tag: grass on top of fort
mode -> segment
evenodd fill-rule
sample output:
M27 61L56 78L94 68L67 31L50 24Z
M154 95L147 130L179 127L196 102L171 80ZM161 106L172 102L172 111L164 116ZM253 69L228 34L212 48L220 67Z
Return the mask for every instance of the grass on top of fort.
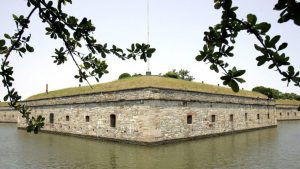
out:
M48 98L67 96L77 95L82 94L112 91L140 88L150 87L154 87L170 89L184 90L191 91L212 93L225 94L231 95L244 96L256 98L266 98L266 96L259 93L243 90L239 90L241 92L235 93L229 88L212 85L196 82L191 82L189 81L170 78L155 76L140 76L136 77L132 77L105 83L93 85L92 88L89 86L76 87L57 90L48 92L48 94L44 93L39 94L31 96L26 100L32 100Z
M276 100L276 104L292 105L299 105L300 107L300 101L296 100L292 100L284 99L286 100L280 99L278 100Z
M0 102L0 107L5 107L9 106L7 102Z

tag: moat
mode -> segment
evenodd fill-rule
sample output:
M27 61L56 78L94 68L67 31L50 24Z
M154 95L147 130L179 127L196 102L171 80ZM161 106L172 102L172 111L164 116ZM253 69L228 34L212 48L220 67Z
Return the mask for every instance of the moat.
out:
M279 122L277 128L273 128L254 131L237 134L172 144L150 147L98 141L43 133L36 135L26 133L26 131L16 129L16 124L10 124L0 123L0 164L0 168L8 169L13 168L82 168L125 169L145 169L162 168L166 169L170 168L175 169L214 168L279 168L299 168L300 164L300 159L299 155L300 149L300 121L289 121L285 122Z

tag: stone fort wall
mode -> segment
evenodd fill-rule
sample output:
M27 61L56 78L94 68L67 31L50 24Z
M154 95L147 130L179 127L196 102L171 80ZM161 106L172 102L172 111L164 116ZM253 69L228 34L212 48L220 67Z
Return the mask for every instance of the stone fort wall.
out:
M44 131L104 139L131 142L143 144L161 143L171 141L216 135L268 127L276 126L278 118L284 120L283 116L279 116L274 101L263 99L226 95L158 88L141 88L118 91L88 94L31 101L24 102L32 107L32 116L40 115L44 116L46 120ZM26 126L24 119L19 118L18 126L22 128ZM296 116L289 116L289 119L295 119L300 118L300 113L296 112ZM3 111L0 110L0 119L3 115ZM9 111L13 114L15 111Z
M279 121L284 120L300 120L300 111L298 111L298 107L300 106L294 105L287 105L280 104L276 105L276 112L277 118Z
M14 110L9 107L0 107L0 123L17 123L18 118L21 118L19 117L20 113L19 112Z

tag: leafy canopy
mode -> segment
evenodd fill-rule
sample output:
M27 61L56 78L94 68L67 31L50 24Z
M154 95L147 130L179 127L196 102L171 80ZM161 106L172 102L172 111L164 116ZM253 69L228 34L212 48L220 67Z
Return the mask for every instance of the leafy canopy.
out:
M132 76L128 73L122 73L119 77L118 79L120 80L121 79L128 78Z
M196 57L196 61L201 61L210 64L210 69L218 73L219 73L220 69L225 73L221 78L224 85L230 86L235 92L239 92L239 83L244 83L245 81L241 76L245 74L246 70L240 70L236 67L230 68L225 59L229 57L234 57L233 50L236 39L240 32L245 31L251 35L255 36L258 41L258 43L254 45L255 49L260 52L260 55L256 57L257 62L257 66L261 66L267 64L269 69L276 70L282 77L281 81L286 81L287 84L292 83L296 86L300 87L300 78L299 73L289 61L289 56L282 52L289 44L285 42L280 43L280 34L272 37L267 34L271 27L270 23L264 22L259 22L255 14L248 14L246 19L239 19L236 13L238 7L232 5L232 0L214 0L215 4L214 7L218 10L222 10L221 22L212 27L209 27L208 31L204 32L204 38L205 44ZM296 2L295 0L278 0L278 2L273 9L282 11L278 22L282 23L292 19L296 25L300 26L300 2Z
M189 74L191 73L187 70L181 69L178 71L176 69L172 69L174 70L168 72L163 75L164 77L168 77L172 78L185 80L190 81L194 80L194 77Z
M106 43L101 43L96 40L93 35L96 29L91 20L85 17L81 19L75 17L68 14L63 11L63 6L72 3L72 0L59 0L55 1L41 0L26 0L28 6L31 10L27 16L22 15L18 16L13 14L13 18L16 24L16 31L13 35L4 34L4 39L0 39L0 55L3 56L2 59L0 74L3 78L2 83L7 90L7 94L4 98L4 101L10 101L9 105L20 112L27 123L27 131L37 133L44 125L44 118L40 116L36 117L30 117L31 111L28 106L19 104L21 97L13 87L14 78L13 77L13 68L10 64L9 60L11 52L16 52L21 57L28 52L34 52L34 48L30 44L31 34L24 34L30 24L31 17L36 13L45 26L45 34L49 36L49 38L62 41L64 45L54 50L53 62L59 65L63 64L70 59L74 62L79 72L74 77L81 82L85 81L89 83L88 78L93 77L97 82L103 75L108 73L108 66L104 59L109 55L114 55L123 60L132 59L136 60L138 58L147 61L156 50L148 44L133 43L128 49L124 50L114 45L109 45ZM78 51L82 48L87 48L88 52L84 54Z
M258 92L263 94L267 96L268 98L277 99L282 99L287 100L285 99L294 100L300 100L300 95L298 95L294 93L284 93L276 89L266 87L262 86L258 86L254 88L253 87L252 91Z

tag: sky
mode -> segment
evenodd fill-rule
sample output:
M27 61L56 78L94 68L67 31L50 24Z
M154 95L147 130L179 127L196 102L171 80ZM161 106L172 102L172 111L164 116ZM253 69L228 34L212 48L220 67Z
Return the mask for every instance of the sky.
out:
M149 37L150 45L157 49L150 61L150 67L152 74L165 73L173 69L187 69L196 81L215 85L222 84L220 77L222 73L217 74L209 69L209 65L195 60L196 56L203 47L204 32L208 30L208 27L216 24L220 21L221 11L213 9L213 0L149 0ZM54 49L61 47L62 43L58 40L51 40L45 33L45 26L35 13L26 34L32 34L30 43L35 49L34 53L27 54L21 59L15 52L10 57L11 63L14 67L14 75L15 79L14 86L19 92L23 99L35 94L45 92L45 87L48 83L50 91L63 88L79 86L79 82L73 77L77 72L76 66L71 59L64 65L57 66L53 61ZM96 28L94 35L100 43L114 44L124 49L129 48L132 43L147 43L147 0L89 0L83 1L73 0L73 4L63 8L71 15L81 18L86 17L91 19ZM294 87L292 83L287 87L286 82L280 81L281 77L276 71L267 69L267 65L258 67L255 58L260 55L254 48L254 44L257 40L253 36L243 32L238 38L234 50L235 57L227 60L231 66L235 66L239 69L247 69L245 76L246 83L240 84L241 88L248 90L261 85L278 89L283 92L292 92L300 94L300 88ZM280 34L281 38L280 42L288 42L289 46L283 51L290 57L290 61L296 69L300 69L299 45L300 33L300 27L290 22L282 24L277 23L280 12L272 10L277 0L270 0L266 1L256 0L247 1L243 0L235 0L232 4L239 7L237 12L239 18L246 18L248 13L256 14L259 22L268 22L272 24L269 34L273 36ZM25 0L10 0L2 2L0 9L0 40L5 33L13 34L16 29L12 14L27 16L29 12ZM109 73L100 79L100 83L116 80L121 73L127 72L131 74L138 73L146 74L147 64L141 60L131 60L123 61L111 54L107 59ZM2 84L0 88L0 99L7 93ZM90 79L90 83L96 84L96 80Z

